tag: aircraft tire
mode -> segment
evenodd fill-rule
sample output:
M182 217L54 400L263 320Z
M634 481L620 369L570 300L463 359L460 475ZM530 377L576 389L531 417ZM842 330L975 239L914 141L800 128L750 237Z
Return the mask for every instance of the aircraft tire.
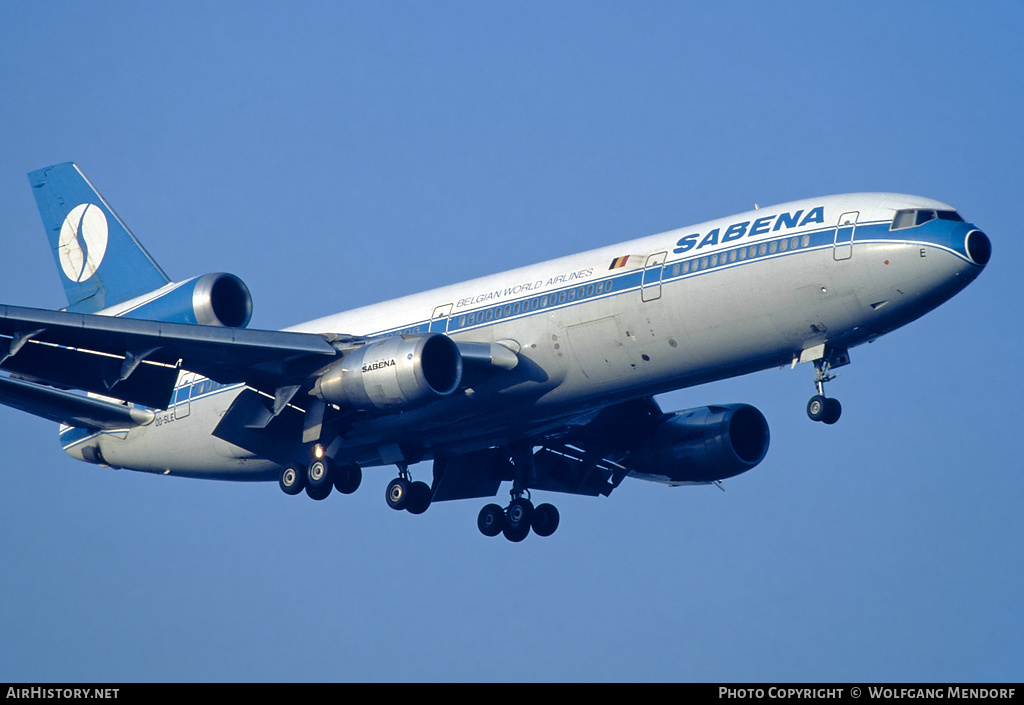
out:
M307 485L305 489L307 496L316 501L321 501L327 498L333 489L333 485L329 483L319 487L312 487Z
M279 488L286 494L291 495L295 495L299 493L303 490L305 485L306 471L302 466L296 463L291 463L283 469L279 478Z
M406 507L407 511L411 514L418 515L424 513L430 506L432 497L432 493L429 485L422 481L412 482L410 489L410 497Z
M823 415L821 420L824 424L831 425L836 423L839 419L842 412L842 408L840 403L837 399L831 398L827 398L825 401L825 406Z
M821 395L814 395L808 402L806 409L808 417L813 421L817 422L822 421L825 414L827 399Z
M559 525L559 513L555 506L548 503L544 503L536 506L531 526L535 534L542 537L546 537L553 534Z
M505 518L504 511L499 505L491 503L484 506L478 515L477 525L481 533L489 537L494 537L501 533L505 525Z
M315 459L311 462L307 471L307 487L311 488L318 491L327 486L329 487L332 483L335 472L333 461L326 457Z
M511 502L506 512L507 525L517 528L524 525L528 531L535 511L530 500L523 498L517 498Z
M386 501L389 507L396 510L400 510L405 509L410 499L411 489L411 483L407 480L403 478L395 478L388 486L386 492Z
M339 493L346 494L352 494L357 490L361 483L362 475L360 467L354 464L342 464L334 468L333 477L333 483L335 488Z
M529 524L524 524L517 526L513 526L507 523L502 530L502 532L506 539L512 542L522 542L530 532L530 528Z

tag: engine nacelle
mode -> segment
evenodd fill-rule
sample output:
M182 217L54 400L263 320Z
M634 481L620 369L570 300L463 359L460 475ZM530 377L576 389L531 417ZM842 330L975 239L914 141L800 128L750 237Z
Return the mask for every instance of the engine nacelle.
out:
M251 294L242 280L234 275L226 273L211 273L187 281L175 286L163 294L134 306L135 301L128 302L129 308L125 313L117 314L123 317L171 322L241 328L247 325L251 317L253 309Z
M431 333L421 336L391 336L371 341L343 352L343 358L329 367L318 379L312 393L329 403L361 409L393 410L417 405L452 394L458 388L462 378L462 358L454 341L442 334Z
M677 412L654 429L634 450L631 456L634 467L650 479L670 483L709 482L734 476L751 469L760 463L767 453L770 437L767 421L757 408L744 404L703 407Z

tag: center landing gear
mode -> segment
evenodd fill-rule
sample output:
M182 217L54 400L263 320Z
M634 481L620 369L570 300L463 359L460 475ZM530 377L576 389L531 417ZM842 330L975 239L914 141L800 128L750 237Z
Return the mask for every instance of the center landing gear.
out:
M508 507L504 509L496 504L485 505L480 511L477 522L478 528L485 536L493 537L501 533L510 541L517 542L524 540L531 530L539 536L546 537L554 533L559 523L559 513L553 505L545 503L535 507L527 496L517 496L513 492L513 497Z
M432 501L433 493L430 486L421 481L413 482L406 465L399 465L399 477L390 482L386 491L386 501L389 507L396 510L405 510L414 515L422 514L428 509Z
M824 384L837 376L830 372L831 366L829 359L823 358L814 361L815 371L815 384L818 393L809 400L806 409L808 417L813 421L819 421L828 425L835 424L840 418L842 411L841 403L835 398L827 398L824 394Z

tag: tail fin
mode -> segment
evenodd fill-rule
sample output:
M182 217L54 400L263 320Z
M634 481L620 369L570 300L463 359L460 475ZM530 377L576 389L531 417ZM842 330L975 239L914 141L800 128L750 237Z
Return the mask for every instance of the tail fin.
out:
M94 313L162 287L171 281L75 164L68 162L32 172L28 175L69 303L67 310L84 313Z

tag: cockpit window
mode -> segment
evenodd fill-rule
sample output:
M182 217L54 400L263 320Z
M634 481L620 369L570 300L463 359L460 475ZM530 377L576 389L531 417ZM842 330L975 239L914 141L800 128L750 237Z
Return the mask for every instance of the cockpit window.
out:
M959 222L964 222L962 217L954 210L910 209L906 209L897 211L892 222L890 230L896 230L918 226L935 219Z
M894 230L911 227L915 226L915 210L911 209L909 210L901 210L897 212L891 226L891 230Z

